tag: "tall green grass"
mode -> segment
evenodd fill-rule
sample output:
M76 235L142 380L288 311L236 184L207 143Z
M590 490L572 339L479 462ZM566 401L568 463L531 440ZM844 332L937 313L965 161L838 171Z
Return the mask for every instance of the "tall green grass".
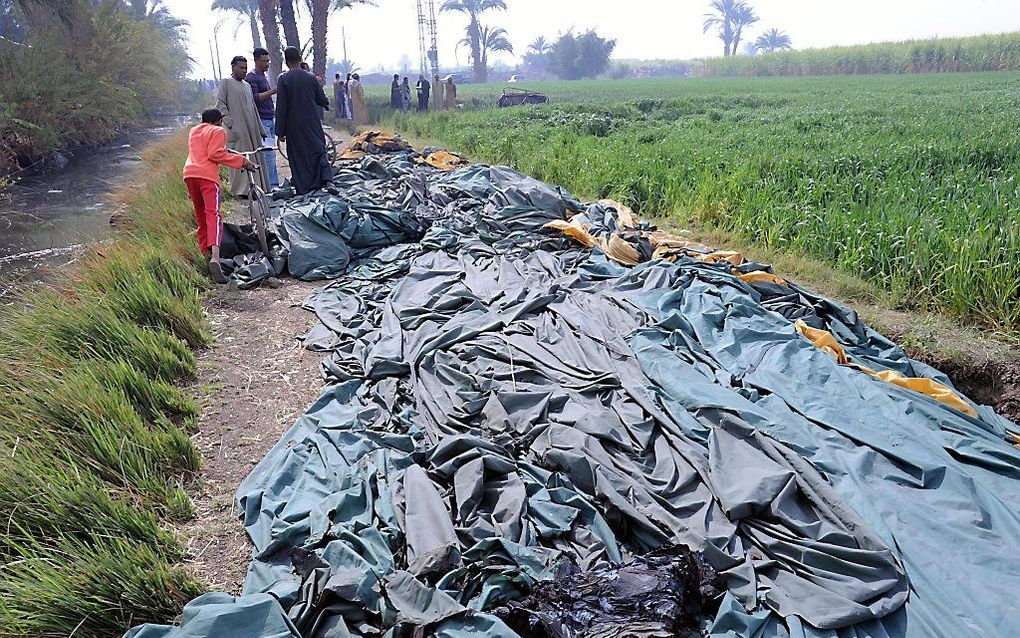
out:
M186 150L186 139L181 134L147 152L144 183L119 195L133 226L109 244L98 247L67 277L27 292L22 301L0 312L0 478L0 636L117 636L136 623L171 620L203 588L179 565L184 549L165 525L193 515L184 486L201 464L186 430L197 415L197 406L174 384L195 375L193 348L206 346L211 338L199 302L204 280L193 267L199 262L186 192L180 174Z
M762 55L706 59L700 72L706 76L803 76L1009 71L1020 71L1020 32L960 38L944 38L776 52Z
M554 103L546 107L392 116L385 124L416 137L438 141L480 160L510 164L538 178L565 186L588 197L617 197L649 216L675 217L683 223L730 230L763 245L810 254L903 294L913 306L934 307L1014 333L1020 329L1020 136L1019 74L1002 73L818 78L722 79L605 83L574 83L562 97L548 84ZM629 98L606 92L630 89Z

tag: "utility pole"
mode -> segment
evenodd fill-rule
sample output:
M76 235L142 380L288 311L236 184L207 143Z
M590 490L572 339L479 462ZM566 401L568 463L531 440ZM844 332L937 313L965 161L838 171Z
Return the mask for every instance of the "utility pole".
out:
M437 35L437 23L435 15L435 0L417 0L419 39L420 50L419 58L421 73L429 77L435 77L439 74ZM427 12L425 7L427 1Z
M423 0L417 0L418 25L419 37L419 54L420 72L423 76L427 73L428 65L428 61L426 51L426 32L427 17L423 5Z
M428 0L429 12L429 28L431 43L431 47L428 53L431 66L432 77L439 76L438 43L437 44L438 33L435 6L435 0Z
M348 57L347 49L346 44L346 33L345 26L342 26L342 36L343 58L343 64L345 65L344 72L346 74L353 73L353 65L350 61Z
M213 75L213 79L218 82L220 81L214 53L213 44L210 39L209 44L211 67Z

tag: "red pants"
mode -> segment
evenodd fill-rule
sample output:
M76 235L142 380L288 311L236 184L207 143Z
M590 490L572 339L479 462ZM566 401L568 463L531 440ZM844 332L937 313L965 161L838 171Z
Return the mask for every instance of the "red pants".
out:
M187 178L185 180L195 211L198 228L198 239L201 251L206 255L211 254L211 246L220 246L222 238L222 218L220 214L220 186L212 181L199 178Z

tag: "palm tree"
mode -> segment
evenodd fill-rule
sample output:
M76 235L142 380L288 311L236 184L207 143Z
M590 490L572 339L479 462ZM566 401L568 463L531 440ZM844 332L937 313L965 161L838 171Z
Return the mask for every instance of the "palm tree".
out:
M308 7L311 14L313 71L318 77L325 77L327 61L327 42L328 18L331 13L358 5L375 5L375 0L307 0Z
M253 44L253 49L258 48L262 46L262 41L259 30L258 15L258 4L257 0L214 0L211 6L212 10L216 11L235 12L240 20L247 20L250 27Z
M188 26L188 22L173 15L162 0L129 0L128 5L134 18L140 20L151 22L156 28L160 32L176 43L182 43L186 41L183 29Z
M483 62L483 55L481 43L482 31L479 18L484 12L492 10L507 10L506 0L444 0L440 12L458 12L467 14L469 18L469 24L467 28L467 39L470 44L470 51L473 68L474 79L476 83L484 83L487 79L487 68Z
M766 31L755 40L755 46L759 51L767 53L782 50L787 50L792 49L792 42L789 35L774 28Z
M717 34L724 44L724 56L730 56L735 55L742 37L743 29L759 20L752 7L744 0L713 0L710 5L712 11L706 14L703 29L705 33L713 29L717 29Z
M280 17L284 32L286 45L301 48L300 38L296 20L296 8L293 0L279 0L280 8Z
M342 59L337 65L339 74L345 78L349 74L357 73L360 69L352 60L346 59Z
M282 56L282 49L278 23L276 18L278 5L278 0L257 0L259 17L261 22L266 47L270 54L271 62L271 83L275 84L275 80L282 72L283 61Z
M491 52L502 52L513 53L513 48L506 30L502 28L496 28L490 29L490 27L479 25L480 32L479 39L479 47L482 67L486 70L487 76L488 62L488 54ZM458 47L462 46L469 47L473 46L469 28L467 36L458 43Z
M712 12L704 14L703 32L706 33L713 29L717 30L718 37L723 41L724 47L724 56L729 56L730 47L733 40L732 24L730 18L732 11L732 6L736 0L713 0L710 5Z
M733 17L733 23L734 39L731 51L731 55L736 55L737 51L742 39L744 29L756 23L760 20L752 7L743 2L739 2Z
M529 52L537 56L542 56L550 52L552 48L552 44L548 42L544 36L538 36L529 46Z

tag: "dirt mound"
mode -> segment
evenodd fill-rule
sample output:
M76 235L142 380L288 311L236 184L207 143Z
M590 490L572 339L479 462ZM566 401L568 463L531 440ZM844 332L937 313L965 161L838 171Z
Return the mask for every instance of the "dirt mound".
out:
M1004 361L980 362L972 362L957 360L943 360L936 359L923 361L945 373L959 390L976 402L994 407L996 412L1016 423L1020 421L1020 362Z

